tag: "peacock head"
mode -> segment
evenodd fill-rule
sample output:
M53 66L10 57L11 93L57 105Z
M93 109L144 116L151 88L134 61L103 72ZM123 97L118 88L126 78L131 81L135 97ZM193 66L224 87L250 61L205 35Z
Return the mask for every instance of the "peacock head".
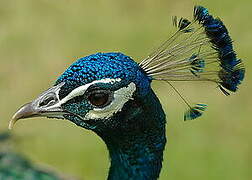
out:
M138 64L129 57L119 53L99 53L82 58L73 64L59 77L54 86L43 93L34 101L25 105L18 110L10 124L10 126L19 119L30 117L39 116L68 119L80 126L90 129L96 129L113 128L120 124L122 119L133 117L147 112L153 116L148 109L141 106L152 103L145 101L151 98L150 93L152 92L150 86L152 80L158 80L167 82L179 95L189 108L184 115L184 120L191 120L201 116L207 105L201 103L191 106L181 95L171 83L174 81L204 81L217 84L217 87L226 95L237 91L239 85L244 78L245 70L241 59L237 58L236 54L233 47L232 40L225 25L219 18L215 18L209 13L207 9L201 6L195 6L192 21L184 18L178 19L174 16L173 23L178 29L173 36L163 43L159 48ZM154 97L154 101L159 102ZM156 104L152 104L154 109ZM144 108L146 112L141 112ZM156 114L163 112L156 112Z
M138 64L129 57L119 53L100 53L81 58L73 64L59 77L54 86L43 93L33 101L20 108L11 120L10 127L19 119L37 116L42 116L53 118L67 119L79 126L95 131L104 141L110 151L111 165L108 179L157 179L162 166L163 152L166 143L165 128L166 118L160 102L150 87L152 80L157 80L168 83L178 94L189 108L184 115L184 120L191 120L200 117L207 106L201 103L191 106L173 85L173 81L205 81L211 83L215 83L224 94L228 95L232 92L236 92L244 77L245 71L242 61L238 59L233 48L232 40L225 25L219 18L214 18L203 6L195 6L192 21L187 19L174 17L173 22L177 28L176 32L155 51Z
M14 123L19 119L41 116L52 118L68 119L77 125L85 128L100 131L106 128L116 127L118 124L118 119L123 119L123 117L132 117L138 113L129 113L134 109L134 112L137 112L136 101L142 99L150 90L150 86L151 78L146 75L136 62L135 62L129 57L121 53L98 53L79 59L68 68L57 80L54 86L44 92L33 101L20 108L14 116L12 122Z

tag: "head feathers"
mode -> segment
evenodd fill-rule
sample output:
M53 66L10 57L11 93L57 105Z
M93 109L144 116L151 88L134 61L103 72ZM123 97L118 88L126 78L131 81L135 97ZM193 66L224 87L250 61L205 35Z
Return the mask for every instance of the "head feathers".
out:
M201 6L195 6L192 22L182 17L179 21L176 16L173 19L173 23L178 29L172 37L165 42L155 51L139 64L141 68L145 71L147 75L151 77L155 80L174 81L207 81L216 83L221 91L226 95L230 95L229 91L234 92L238 89L238 86L244 78L245 70L241 61L241 60L236 57L236 54L233 48L232 41L227 29L221 20L210 15L207 9ZM194 119L200 116L205 109L205 105L203 106L198 104L194 107L189 106L189 110L185 114L185 120L190 119Z

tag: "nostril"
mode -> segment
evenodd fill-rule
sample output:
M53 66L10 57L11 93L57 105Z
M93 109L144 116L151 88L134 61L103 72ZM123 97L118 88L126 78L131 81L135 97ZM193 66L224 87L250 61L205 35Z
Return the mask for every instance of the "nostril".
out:
M55 101L54 97L50 96L45 98L39 103L39 106L45 106Z

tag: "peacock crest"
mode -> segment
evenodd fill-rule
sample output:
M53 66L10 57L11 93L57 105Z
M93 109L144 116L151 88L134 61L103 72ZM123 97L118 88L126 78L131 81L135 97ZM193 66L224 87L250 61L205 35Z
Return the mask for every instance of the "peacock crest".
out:
M194 6L193 21L187 20L189 19L173 17L173 24L178 30L156 50L139 63L140 67L146 72L146 74L155 80L165 81L171 85L174 88L171 83L175 81L207 81L216 83L219 89L226 95L230 95L230 92L234 92L237 91L239 85L244 78L245 70L241 59L238 59L232 45L232 40L225 26L221 20L210 15L207 9L201 6ZM182 97L190 109L184 114L184 120L189 120L194 119L202 115L202 112L206 109L207 105L203 104L198 104L193 107L187 103L185 99Z

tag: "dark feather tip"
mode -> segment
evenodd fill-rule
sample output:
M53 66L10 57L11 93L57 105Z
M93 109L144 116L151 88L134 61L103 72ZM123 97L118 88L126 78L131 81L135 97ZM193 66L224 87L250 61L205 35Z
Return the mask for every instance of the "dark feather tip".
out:
M230 91L235 92L238 88L238 86L244 78L245 73L245 69L241 67L235 67L237 68L227 71L224 69L223 69L219 72L219 76L222 81L221 81L220 85Z
M220 19L216 18L209 14L207 9L201 6L195 6L194 11L194 19L200 23L204 28L207 36L212 44L213 49L217 51L221 69L219 73L219 77L221 80L220 85L223 87L219 89L223 92L223 88L224 88L230 91L234 92L238 89L237 85L238 86L244 78L245 70L240 59L238 59L234 50L231 37L230 37L227 29L223 23ZM227 94L229 93L225 93L223 94Z
M201 6L195 6L194 9L194 19L198 21L200 23L205 20L208 16L209 15L208 11L209 10Z
M193 75L198 76L198 74L196 73L203 72L203 70L205 67L205 62L204 60L199 58L198 55L193 54L188 60L191 62L191 67L190 71Z
M179 31L181 31L185 33L191 32L194 30L191 28L187 28L191 23L188 19L184 18L180 18L178 22L178 20L177 16L174 16L173 19L173 25L179 29Z
M184 121L191 120L193 120L201 116L205 110L206 110L207 106L206 104L196 104L196 106L192 107L187 111L185 112L184 117Z
M186 26L187 28L190 23L191 23L188 19L182 18L181 18L178 25L179 29L182 30L186 28Z

